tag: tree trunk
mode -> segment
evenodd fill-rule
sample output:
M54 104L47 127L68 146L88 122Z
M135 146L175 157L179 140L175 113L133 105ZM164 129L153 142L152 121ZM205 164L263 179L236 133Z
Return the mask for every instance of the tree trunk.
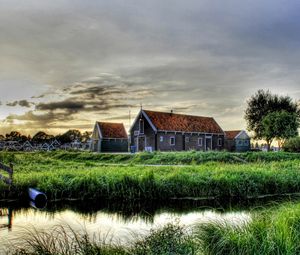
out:
M267 142L267 150L269 153L271 146L271 142L273 141L270 140L265 141Z

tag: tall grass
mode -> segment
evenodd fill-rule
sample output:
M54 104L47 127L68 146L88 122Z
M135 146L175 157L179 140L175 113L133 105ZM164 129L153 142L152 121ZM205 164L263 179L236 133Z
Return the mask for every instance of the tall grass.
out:
M241 254L256 254L265 255L282 254L289 255L300 254L300 204L288 204L290 205L285 205L276 210L272 209L266 210L262 213L253 216L253 221L247 225L242 227L230 225L223 222L213 222L199 226L197 237L201 244L202 253L209 255L220 255L226 254L230 255Z
M173 198L213 198L221 200L228 199L245 200L252 197L257 197L265 195L276 195L300 192L300 160L285 160L276 162L259 162L246 164L240 163L208 162L198 165L193 165L181 167L171 166L163 166L157 167L133 165L117 166L100 165L93 161L86 160L62 159L56 158L59 153L41 153L25 154L27 153L1 154L3 161L13 160L15 166L14 185L9 194L10 198L27 198L27 188L35 187L47 193L48 199L63 199L67 198L94 199L137 200L167 200ZM0 199L5 197L6 186L0 182Z
M300 159L300 154L280 152L248 152L244 153L218 152L213 151L209 152L190 151L184 152L159 152L147 153L147 152L135 154L103 154L84 152L69 152L57 151L52 154L53 158L68 160L78 160L80 161L84 160L111 163L123 163L146 164L182 164L180 165L189 164L200 164L211 161L216 162L239 163L244 161L249 162L254 162L261 161L266 162L288 160Z
M243 153L219 152L213 152L215 151L207 152L192 151L182 152L160 152L146 153L148 152L133 154L103 154L88 152L77 152L55 151L53 152L34 152L30 153L18 152L0 152L0 161L3 161L7 163L12 162L19 163L30 159L35 161L40 160L45 161L46 157L50 161L64 161L68 162L72 161L77 162L85 162L93 165L97 163L132 164L143 164L186 165L196 165L208 162L238 163L257 162L271 162L293 160L300 160L300 153L276 152L249 152Z
M97 240L95 237L91 239L87 233L78 233L69 227L57 226L52 231L48 232L28 231L20 244L12 248L9 254L20 255L71 255L75 254L82 255L162 255L174 254L179 255L191 255L196 254L196 246L191 237L185 234L183 227L170 224L161 229L153 231L146 237L137 237L136 242L129 246L123 246L110 243L105 240Z

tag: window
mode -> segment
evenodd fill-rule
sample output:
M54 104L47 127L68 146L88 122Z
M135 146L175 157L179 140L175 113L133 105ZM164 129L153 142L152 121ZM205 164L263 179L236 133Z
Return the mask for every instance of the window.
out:
M138 136L139 134L139 130L135 130L134 132L134 136Z
M144 121L145 120L141 119L140 118L139 127L140 134L144 134Z
M249 145L249 141L247 140L246 140L243 142L245 143L243 144L248 146Z
M222 138L218 138L218 146L222 146Z
M175 145L175 137L170 137L170 145Z
M238 145L242 145L243 143L240 139L238 142Z
M164 138L163 136L160 136L160 142L163 142Z
M185 137L185 142L188 143L189 141L189 137Z
M198 138L198 146L203 146L203 138Z

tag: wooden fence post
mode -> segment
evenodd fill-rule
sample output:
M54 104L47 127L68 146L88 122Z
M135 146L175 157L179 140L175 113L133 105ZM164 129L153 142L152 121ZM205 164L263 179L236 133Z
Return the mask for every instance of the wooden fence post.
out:
M13 183L13 176L14 172L13 165L11 162L9 165L11 169L11 172L9 173L9 177L11 180L11 184L10 187Z

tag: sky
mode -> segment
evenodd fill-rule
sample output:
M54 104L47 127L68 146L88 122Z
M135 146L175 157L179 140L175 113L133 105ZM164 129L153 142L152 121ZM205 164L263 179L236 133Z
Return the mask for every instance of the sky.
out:
M92 130L95 121L123 122L127 128L133 120L142 105L145 109L214 117L223 130L234 129L246 129L244 114L247 99L259 89L265 89L277 94L291 96L295 101L300 99L300 14L300 0L228 0L224 1L208 0L122 0L99 1L59 0L44 1L36 0L0 0L0 134L4 134L13 130L32 135L41 129L52 134L61 133L69 129Z

